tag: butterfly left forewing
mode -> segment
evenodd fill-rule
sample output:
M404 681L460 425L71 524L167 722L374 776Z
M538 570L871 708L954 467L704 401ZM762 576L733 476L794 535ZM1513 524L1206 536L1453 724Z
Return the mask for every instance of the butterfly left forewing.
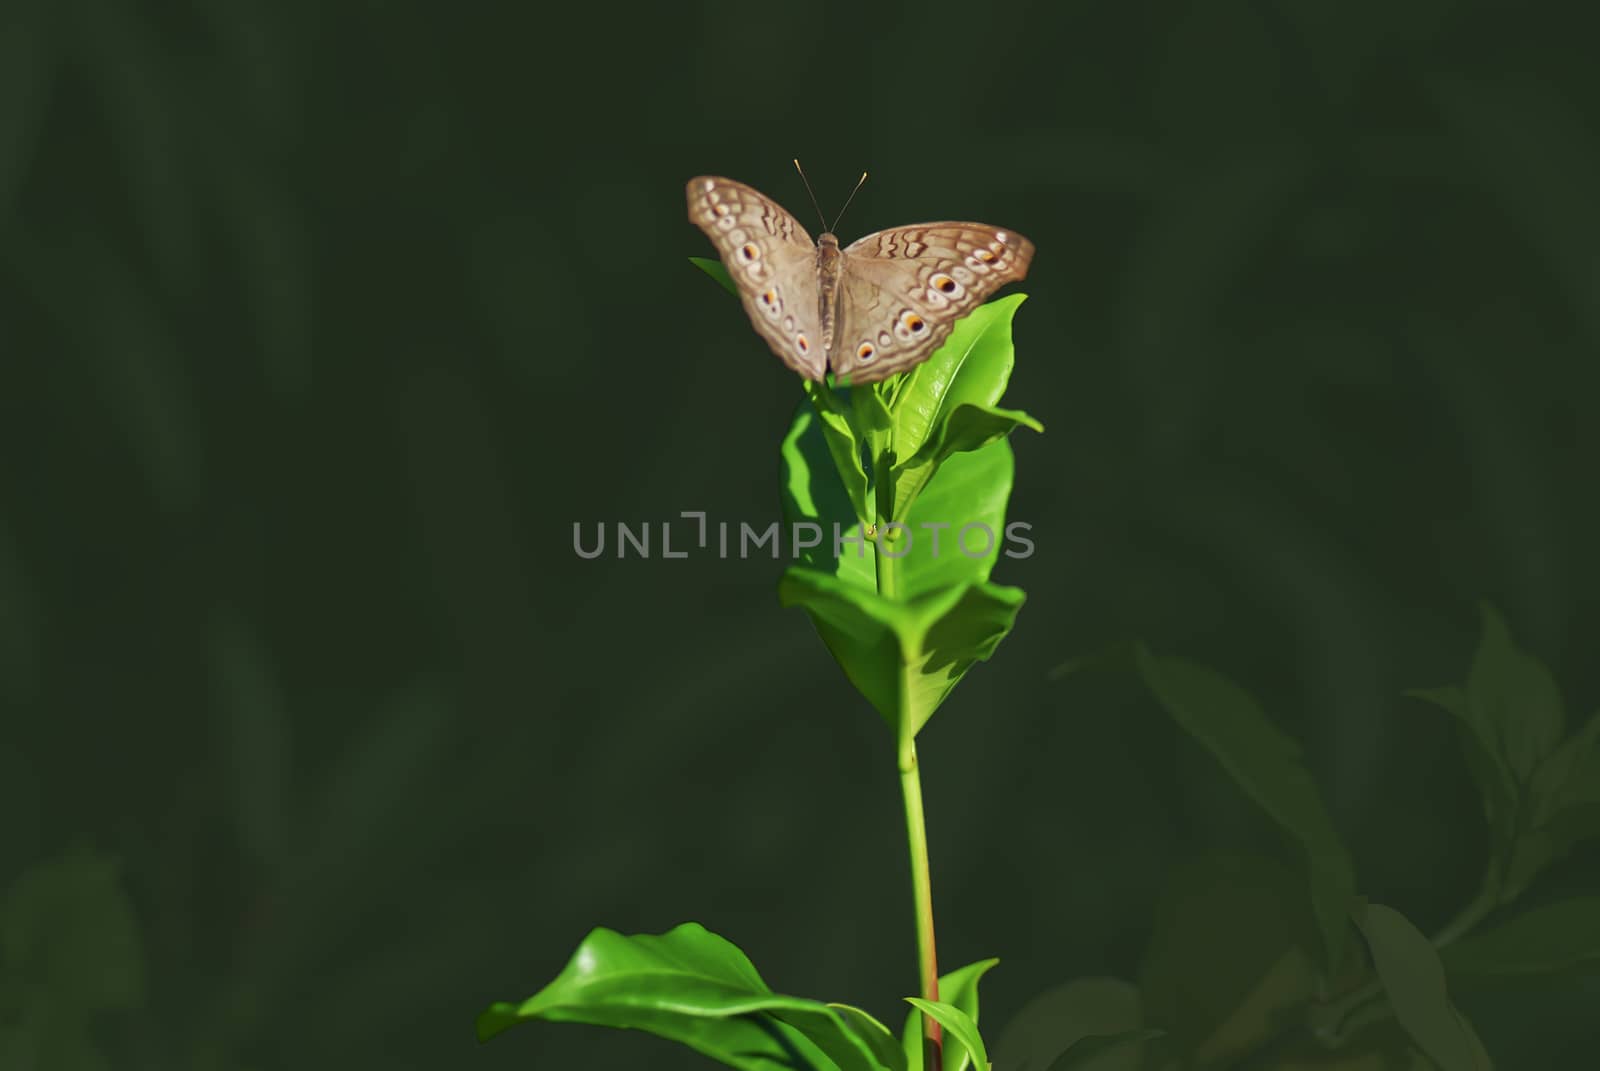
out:
M826 367L824 333L819 311L816 247L803 227L777 203L751 187L727 178L703 176L690 180L686 189L689 218L710 238L717 249L753 326L773 351L789 367L812 380L822 381Z
M1025 278L1034 250L1032 243L1017 233L975 222L941 222L894 228L869 235L844 248L839 316L830 363L835 374L855 383L873 383L913 367L934 354L957 322L1002 285Z

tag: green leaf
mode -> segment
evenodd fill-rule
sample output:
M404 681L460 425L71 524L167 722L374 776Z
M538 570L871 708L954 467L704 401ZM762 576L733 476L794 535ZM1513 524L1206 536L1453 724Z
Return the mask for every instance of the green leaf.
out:
M862 1009L844 1003L830 1002L828 1006L837 1010L851 1029L868 1043L879 1063L892 1071L908 1071L906 1053L887 1027Z
M1431 941L1398 911L1380 904L1368 903L1364 910L1351 913L1371 948L1374 966L1388 996L1396 1018L1415 1042L1443 1071L1490 1071L1483 1063L1475 1035L1448 997L1444 967Z
M1120 978L1094 977L1079 979L1044 991L1027 1002L1002 1031L996 1045L995 1063L1003 1071L1044 1071L1078 1042L1091 1037L1122 1036L1139 1031L1144 1020L1140 990ZM1142 1066L1142 1045L1131 1045L1126 1049L1099 1062L1096 1071L1135 1071Z
M892 518L905 517L934 473L954 454L976 451L1006 437L1020 425L1042 432L1043 425L1026 413L961 402L938 428L936 434L925 442L914 455L891 470L894 502L891 510L886 515Z
M637 1029L679 1042L729 1066L750 1071L768 1071L773 1065L809 1067L824 1071L887 1071L866 1040L849 1027L840 1012L822 1002L773 994L738 947L694 923L685 923L661 935L626 936L605 928L592 930L558 978L521 1004L496 1003L478 1017L479 1040L487 1040L518 1023L538 1019Z
M858 691L876 708L901 743L914 738L974 662L987 660L1011 628L1025 597L1020 589L985 583L960 584L921 594L905 601L891 600L841 578L797 565L785 572L779 591L781 605L804 607L822 639Z
M1004 519L1014 475L1014 456L1008 442L1001 439L977 451L953 455L942 464L899 527L886 534L900 597L904 598L954 584L986 581L1000 555L1026 557L1026 549L1015 543ZM863 536L862 511L852 499L866 489L846 491L835 464L835 453L813 408L802 404L783 446L784 479L782 503L785 525L814 524L821 533L820 544L801 553L800 560L809 567L838 575L861 587L877 590L879 541Z
M1530 789L1534 827L1543 827L1564 810L1590 803L1600 803L1600 713L1596 713L1582 729L1572 735L1550 754L1535 772Z
M982 976L1000 961L995 957L963 966L941 976L939 980L939 992L941 1000L956 1007L969 1016L974 1023L979 1022L979 1007L978 984ZM901 1053L908 1071L923 1071L922 1014L914 1008L907 1015L901 1034ZM941 1063L943 1071L962 1071L970 1066L970 1055L961 1046L944 1046Z
M991 1066L975 1021L964 1011L952 1004L942 1001L931 1001L915 997L906 997L906 1001L935 1019L944 1028L946 1047L952 1039L963 1047L977 1071L990 1071Z
M1480 735L1507 766L1518 783L1527 783L1539 763L1554 750L1564 734L1564 710L1559 690L1547 669L1516 646L1503 619L1489 604L1481 604L1482 632L1468 677L1467 694L1470 716Z
M1153 1029L1139 1029L1112 1035L1092 1035L1083 1037L1074 1043L1053 1062L1049 1066L1048 1071L1090 1071L1091 1065L1097 1058L1110 1051L1163 1037L1164 1031ZM1106 1066L1098 1063L1096 1067Z
M783 462L783 501L786 523L811 522L822 526L822 540L816 547L806 550L802 559L817 568L829 568L828 563L837 562L836 571L851 569L860 574L862 584L872 585L874 561L867 553L864 537L853 545L861 548L853 565L842 557L835 559L832 545L833 525L838 523L841 534L859 536L874 511L868 501L869 481L861 462L860 444L849 421L838 411L801 405L780 449Z
M690 256L689 261L719 283L730 293L737 296L738 292L725 266L717 259Z
M1352 862L1323 804L1315 782L1302 763L1300 746L1271 723L1251 696L1227 678L1199 664L1176 658L1157 657L1141 645L1136 656L1139 670L1147 686L1176 722L1212 753L1237 785L1290 835L1300 842L1306 857L1312 905L1321 931L1323 964L1330 975L1340 968L1348 936L1347 912L1355 894Z
M901 460L913 456L957 407L966 404L989 409L998 403L1008 383L1015 360L1010 326L1016 311L1027 295L1014 294L980 306L957 323L941 347L927 360L904 375L895 398L892 432L896 452Z
M1441 958L1449 972L1483 976L1517 976L1560 971L1577 965L1600 960L1600 897L1579 897L1534 908L1493 929L1453 942L1442 951Z

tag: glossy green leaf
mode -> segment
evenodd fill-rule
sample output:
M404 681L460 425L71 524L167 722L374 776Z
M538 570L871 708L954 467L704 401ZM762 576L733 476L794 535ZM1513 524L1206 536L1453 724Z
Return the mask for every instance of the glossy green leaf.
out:
M892 433L896 452L900 460L914 456L955 409L964 404L985 408L996 406L1005 391L1015 361L1011 327L1015 312L1027 295L1013 294L981 306L959 321L938 351L926 361L905 373L895 397Z
M1324 806L1317 786L1302 762L1300 746L1271 723L1254 699L1230 680L1204 666L1177 658L1157 657L1141 646L1136 657L1142 679L1176 722L1210 751L1238 786L1292 837L1299 841L1305 853L1312 904L1321 930L1323 964L1330 974L1338 972L1348 939L1347 913L1356 891L1351 860Z
M729 292L737 297L737 289L725 267L719 259L690 256L689 261L719 283Z
M932 1001L907 996L906 1001L935 1019L944 1029L944 1045L948 1047L953 1043L965 1049L973 1067L980 1071L990 1071L991 1066L975 1021L966 1012L952 1004L942 1001Z
M1494 976L1529 975L1563 970L1583 963L1600 962L1600 897L1589 896L1565 900L1534 908L1493 929L1461 939L1445 947L1440 956L1451 973Z
M983 975L1000 961L996 957L966 965L941 976L939 980L939 995L941 1000L961 1010L976 1024L979 1020L979 1003L978 984ZM908 1014L903 1026L900 1040L902 1057L906 1063L907 1071L923 1071L923 1044L922 1013L914 1008ZM971 1066L969 1053L960 1045L948 1045L943 1048L941 1063L943 1071L962 1071Z
M1156 1029L1140 1029L1112 1035L1091 1035L1080 1038L1048 1066L1048 1071L1097 1071L1106 1065L1099 1059L1106 1053L1124 1049L1137 1055L1138 1050L1132 1046L1164 1036L1164 1032Z
M1470 714L1474 725L1520 783L1529 779L1540 762L1554 750L1565 732L1563 700L1555 681L1544 665L1521 650L1514 642L1504 620L1490 605L1481 605L1482 633L1469 673L1467 691Z
M1026 527L1008 528L1005 517L1014 475L1014 456L1008 442L1000 440L974 452L955 454L942 464L903 522L885 532L897 597L905 598L955 584L986 581L1001 556L1025 557L1031 549L1014 537ZM804 565L840 576L860 586L878 590L880 543L863 535L861 512L840 479L820 419L809 405L801 405L783 445L784 481L782 503L785 524L791 528L804 522L818 526L821 543L799 556Z
M1105 977L1080 978L1038 994L1024 1005L1000 1033L995 1049L995 1065L1002 1071L1047 1071L1057 1059L1081 1041L1093 1037L1120 1036L1140 1030L1144 1021L1141 995L1137 987L1122 979ZM1117 1053L1107 1053L1094 1066L1096 1071L1137 1071L1142 1065L1143 1045L1130 1045Z
M1383 905L1371 903L1352 913L1371 950L1374 966L1398 1021L1416 1043L1443 1071L1486 1071L1475 1035L1448 997L1444 967L1433 944L1401 913Z
M868 1044L878 1062L891 1071L909 1071L906 1054L900 1043L885 1025L860 1008L846 1004L830 1002L829 1006L837 1010L852 1030ZM920 1071L920 1060L915 1071Z
M922 444L917 453L892 469L893 505L886 515L894 519L908 515L927 483L945 462L954 454L976 451L1006 437L1020 425L1042 432L1044 427L1027 413L961 402L954 409L932 437Z
M901 743L913 738L974 663L988 659L1012 626L1025 597L1020 589L985 583L957 584L897 602L831 574L796 566L787 571L779 587L782 606L802 606L851 682L885 719Z
M731 1067L764 1071L775 1065L809 1067L822 1071L886 1071L868 1042L849 1027L840 1012L822 1002L773 994L739 948L695 923L685 923L664 934L626 936L605 928L593 929L557 978L526 1002L494 1004L478 1018L478 1037L484 1041L521 1022L542 1019L642 1030L686 1045Z

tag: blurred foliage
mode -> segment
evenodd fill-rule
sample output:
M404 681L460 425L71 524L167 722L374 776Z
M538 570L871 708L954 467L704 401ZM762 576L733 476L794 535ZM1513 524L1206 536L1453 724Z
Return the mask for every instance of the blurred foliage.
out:
M688 175L727 173L795 204L788 161L798 153L826 203L869 167L842 237L923 218L991 218L1036 242L1011 392L1052 430L1020 441L1011 516L1031 523L1038 552L995 578L1029 591L1029 620L930 725L922 751L942 957L955 964L997 954L984 1005L995 1025L1063 978L1136 976L1166 874L1215 853L1297 860L1198 744L1109 680L1063 690L1045 679L1063 655L1131 636L1227 670L1297 739L1368 894L1434 932L1474 889L1491 838L1446 716L1431 717L1400 690L1457 677L1480 597L1492 601L1579 711L1600 698L1600 506L1592 495L1600 374L1598 71L1583 10L1550 5L1531 18L1460 0L1174 4L570 7L557 12L424 6L10 0L0 23L0 888L24 886L81 835L116 859L144 951L142 1010L93 1020L95 1050L117 1069L704 1065L651 1037L551 1029L477 1049L468 1024L489 1000L549 976L592 925L655 933L691 917L739 942L777 988L889 1012L914 963L888 745L797 614L777 609L773 561L578 561L570 544L574 520L776 519L772 458L800 388L681 259L703 248L681 210ZM1534 984L1486 982L1457 998L1503 1071L1542 1070L1596 1042L1600 979L1579 969ZM1542 866L1532 896L1552 905L1600 886L1593 851Z

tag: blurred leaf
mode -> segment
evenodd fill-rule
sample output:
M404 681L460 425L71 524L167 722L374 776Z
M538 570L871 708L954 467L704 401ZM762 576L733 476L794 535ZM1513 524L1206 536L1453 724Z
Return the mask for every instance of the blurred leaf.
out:
M1253 698L1228 679L1202 665L1176 658L1157 657L1140 645L1136 662L1147 686L1175 720L1214 755L1237 785L1287 832L1301 843L1307 860L1311 899L1321 932L1320 957L1329 974L1338 972L1348 940L1348 911L1355 894L1352 863L1324 807L1317 786L1301 761L1301 747L1269 721Z
M1496 857L1505 857L1514 838L1518 788L1512 773L1496 750L1493 739L1481 731L1474 721L1465 689L1453 685L1435 688L1407 690L1404 695L1434 704L1454 716L1465 761L1481 796L1483 811L1491 835L1491 850Z
M23 873L0 899L0 962L9 976L43 988L53 1005L70 1006L83 1013L136 1008L144 999L145 967L138 923L122 885L117 864L110 859L81 849L59 858L37 864Z
M239 842L251 865L273 874L282 864L288 840L287 787L291 776L289 754L289 719L266 652L246 625L233 614L224 614L212 627L212 657L216 707L224 723L229 759L229 781L234 795L234 813Z
M978 1071L990 1071L991 1066L975 1021L966 1012L952 1004L942 1001L931 1001L915 997L906 997L906 1001L935 1019L944 1029L944 1047L950 1047L952 1040L966 1050L972 1065ZM964 1061L958 1064L958 1069L967 1065Z
M642 1030L686 1045L729 1066L756 1071L808 1061L822 1071L885 1071L869 1044L848 1027L839 1012L822 1002L773 994L738 947L694 923L685 923L661 935L625 936L602 927L590 932L560 976L522 1004L496 1003L478 1017L478 1037L485 1041L521 1022L539 1019Z
M1482 632L1468 677L1467 692L1469 715L1485 743L1502 758L1518 783L1527 783L1539 763L1554 751L1564 732L1565 717L1560 692L1547 669L1516 646L1502 618L1491 605L1481 605Z
M786 571L778 589L781 604L804 607L824 642L858 691L877 709L901 744L908 743L921 729L974 663L988 659L1012 626L1025 597L1021 590L987 583L960 584L920 594L905 601L895 601L831 575L797 566Z
M1274 1016L1308 1001L1316 991L1315 966L1323 941L1300 874L1270 859L1214 854L1174 868L1158 907L1140 975L1143 1020L1120 1025L1121 1030L1149 1024L1169 1029L1175 1042L1191 1053L1219 1056L1248 1050L1261 1040Z
M38 134L56 64L55 48L48 30L49 5L43 0L15 0L0 6L0 231L7 230L13 214L13 201L32 163Z
M1049 1066L1048 1071L1108 1071L1113 1065L1105 1063L1102 1057L1109 1053L1125 1051L1138 1054L1141 1049L1132 1047L1165 1036L1163 1031L1151 1029L1140 1029L1118 1034L1085 1036L1074 1043L1053 1062ZM1128 1066L1138 1067L1136 1062Z
M1535 828L1543 827L1565 810L1591 803L1600 803L1600 713L1596 713L1581 730L1573 734L1549 755L1535 773L1531 786L1532 820Z
M941 976L939 980L939 993L941 1001L957 1007L975 1023L979 1021L978 980L1000 960L991 958L963 966ZM907 1015L900 1038L901 1054L908 1071L923 1071L922 1014L914 1008ZM969 1054L960 1046L947 1045L942 1049L942 1071L962 1071L971 1066Z
M1055 1060L1086 1039L1109 1036L1122 1036L1139 1031L1143 1018L1139 989L1121 978L1081 978L1047 990L1030 1000L1007 1024L996 1042L995 1063L999 1071L1047 1071ZM1086 1064L1083 1071L1139 1071L1144 1045L1131 1045L1102 1055L1094 1064Z
M869 1045L879 1063L892 1071L908 1071L906 1051L886 1026L864 1011L850 1005L830 1001L828 1006L838 1011L850 1028ZM919 1046L916 1071L920 1071L920 1050Z
M1444 968L1432 943L1398 911L1380 904L1368 903L1363 911L1352 912L1371 949L1375 969L1385 989L1395 1016L1421 1049L1445 1071L1491 1071L1481 1060L1474 1033L1448 998Z
M1535 907L1494 928L1461 939L1447 946L1441 954L1444 965L1453 973L1480 975L1521 975L1560 971L1582 963L1600 960L1600 897L1582 897Z

